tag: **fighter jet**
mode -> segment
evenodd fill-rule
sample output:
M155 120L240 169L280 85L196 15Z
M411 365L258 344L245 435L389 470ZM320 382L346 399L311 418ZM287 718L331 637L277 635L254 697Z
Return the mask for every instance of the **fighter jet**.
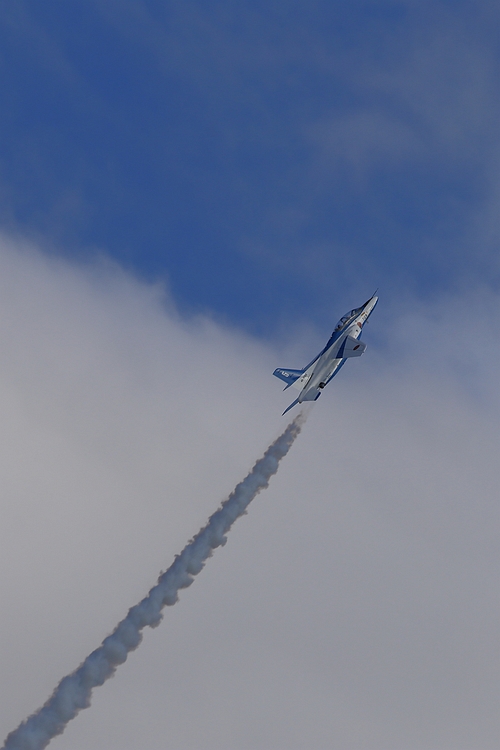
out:
M286 383L285 390L291 386L300 391L298 398L293 401L282 414L285 414L297 404L307 401L316 401L325 387L346 362L348 358L361 356L366 348L366 344L360 340L362 330L378 301L378 297L374 294L367 302L345 314L339 321L323 350L302 370L282 368L277 368L273 374Z

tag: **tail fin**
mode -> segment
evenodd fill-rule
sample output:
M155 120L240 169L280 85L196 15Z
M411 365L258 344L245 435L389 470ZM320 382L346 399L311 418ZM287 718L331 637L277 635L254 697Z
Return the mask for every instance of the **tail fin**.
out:
M304 370L286 369L278 368L274 371L273 375L277 377L283 381L287 384L285 390L296 382L300 377L303 374Z

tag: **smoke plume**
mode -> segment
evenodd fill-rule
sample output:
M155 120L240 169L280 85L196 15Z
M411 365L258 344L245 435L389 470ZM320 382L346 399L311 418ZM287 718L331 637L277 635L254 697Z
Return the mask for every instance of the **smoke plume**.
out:
M96 650L92 652L74 672L62 679L46 703L6 737L2 750L41 750L47 746L52 738L62 733L67 725L81 710L90 706L92 690L113 676L118 666L126 661L128 654L140 645L143 627L155 627L161 622L163 607L177 603L179 590L188 587L201 570L214 549L226 543L226 534L259 492L268 486L271 476L277 472L281 459L286 455L300 431L305 418L302 412L288 426L280 437L269 447L250 472L210 518L208 522L186 546L167 571L160 575L157 583L140 603L132 607L126 616Z

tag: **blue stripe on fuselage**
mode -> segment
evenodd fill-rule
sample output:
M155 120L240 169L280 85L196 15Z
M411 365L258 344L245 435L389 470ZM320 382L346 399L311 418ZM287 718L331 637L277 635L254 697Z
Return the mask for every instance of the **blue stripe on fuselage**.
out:
M348 358L344 358L338 366L334 372L328 379L325 384L326 385L330 382L344 365L346 363L347 359Z
M310 366L316 362L322 355L326 353L329 348L335 343L342 334L345 328L341 330L333 332L330 338L325 346L317 356L312 360L304 367L304 372L308 370Z
M308 370L318 359L330 349L333 345L346 331L352 324L355 319L360 316L355 316L344 325L342 329L333 332L322 351L312 360L304 367L304 372ZM372 309L363 323L361 328L362 329L373 311L377 303L375 305ZM367 303L360 308L362 310ZM340 368L338 368L334 374L336 374Z

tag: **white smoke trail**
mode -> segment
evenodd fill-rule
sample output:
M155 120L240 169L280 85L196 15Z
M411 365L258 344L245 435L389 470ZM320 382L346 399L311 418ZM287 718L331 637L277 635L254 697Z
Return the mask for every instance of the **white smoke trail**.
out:
M161 622L163 606L175 604L178 599L178 591L190 585L216 547L224 545L226 541L225 535L259 492L268 486L271 476L277 472L280 461L286 455L301 429L305 416L302 412L288 426L283 433L267 450L262 458L258 460L251 471L211 517L207 523L176 558L168 570L160 576L157 583L140 603L132 607L126 616L96 650L92 652L74 672L62 679L46 703L8 735L2 750L41 750L47 746L52 738L62 733L69 722L84 708L89 707L93 689L114 675L117 667L126 660L129 653L138 647L142 639L142 631L145 626L155 627Z

